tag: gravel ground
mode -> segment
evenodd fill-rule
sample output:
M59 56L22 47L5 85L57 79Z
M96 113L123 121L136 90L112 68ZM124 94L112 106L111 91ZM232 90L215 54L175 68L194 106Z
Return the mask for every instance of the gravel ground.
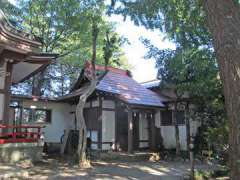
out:
M163 180L174 180L183 179L183 176L189 173L189 163L183 162L168 162L164 161L154 162L147 161L141 162L126 162L114 161L110 162L98 161L92 162L92 167L87 169L82 169L77 166L62 160L56 159L48 159L38 163L33 166L29 163L24 163L13 165L0 164L0 179L16 178L17 179L82 179L122 179L132 179L130 180L139 179L150 180L154 179ZM195 169L208 170L214 169L218 167L212 165L198 163Z

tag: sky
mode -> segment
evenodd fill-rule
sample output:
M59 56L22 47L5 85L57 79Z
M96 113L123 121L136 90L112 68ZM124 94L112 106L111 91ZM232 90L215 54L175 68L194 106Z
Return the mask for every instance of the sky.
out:
M156 46L161 49L169 48L174 49L175 45L167 40L163 40L164 36L165 35L156 30L154 31L148 30L141 26L141 27L134 25L134 24L131 20L127 19L124 21L122 16L118 15L112 15L112 16L108 18L110 22L111 21L116 23L116 30L120 36L124 36L125 37L129 40L130 44L131 45L124 45L123 49L130 64L132 68L131 71L135 80L139 82L144 82L156 79L157 71L155 67L155 63L154 59L148 60L144 59L144 56L147 52L147 50L141 42L139 38L142 37L149 39ZM17 0L10 0L8 1L14 4L15 4Z
M155 31L145 29L144 27L140 26L141 27L134 25L134 23L129 19L123 22L123 17L119 15L112 15L109 19L110 21L115 22L116 22L116 31L121 35L129 39L130 45L125 45L123 48L127 58L130 64L133 68L132 67L131 71L133 75L133 78L139 82L144 82L156 79L157 71L155 67L155 63L154 59L148 60L149 59L144 59L144 56L147 52L147 50L142 43L139 38L142 37L149 39L155 46L161 49L169 48L174 49L175 45L167 40L163 40L164 38L164 34L163 34L159 31L155 30Z

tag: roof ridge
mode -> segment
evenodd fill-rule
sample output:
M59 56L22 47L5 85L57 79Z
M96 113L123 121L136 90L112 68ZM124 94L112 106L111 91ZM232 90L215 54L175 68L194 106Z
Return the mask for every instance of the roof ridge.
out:
M103 65L95 64L95 70L105 71L105 67L108 71L124 75L131 77L132 77L131 72L128 70L126 70L110 66L107 66L107 68ZM88 60L87 62L86 60L85 67L84 69L89 68L91 68L92 65L91 64Z
M140 84L148 83L156 81L161 81L158 79L152 79L154 80L143 81L145 82L140 82Z

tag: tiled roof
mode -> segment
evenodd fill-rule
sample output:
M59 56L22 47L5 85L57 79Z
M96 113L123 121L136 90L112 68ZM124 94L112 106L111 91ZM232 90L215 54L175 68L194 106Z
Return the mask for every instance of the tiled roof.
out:
M146 88L140 84L130 77L129 76L114 72L109 71L98 84L96 89L100 91L101 91L114 94L120 99L127 103L136 105L153 106L160 107L164 107L163 101L164 101L159 95L154 92Z

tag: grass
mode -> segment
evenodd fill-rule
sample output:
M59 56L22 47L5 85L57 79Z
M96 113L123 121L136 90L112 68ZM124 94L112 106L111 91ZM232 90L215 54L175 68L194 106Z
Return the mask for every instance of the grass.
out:
M211 171L213 172L200 171L202 170L196 171L195 176L196 180L207 180L212 178L212 179L224 177L228 177L229 175L229 169L226 167L222 168L221 170Z

